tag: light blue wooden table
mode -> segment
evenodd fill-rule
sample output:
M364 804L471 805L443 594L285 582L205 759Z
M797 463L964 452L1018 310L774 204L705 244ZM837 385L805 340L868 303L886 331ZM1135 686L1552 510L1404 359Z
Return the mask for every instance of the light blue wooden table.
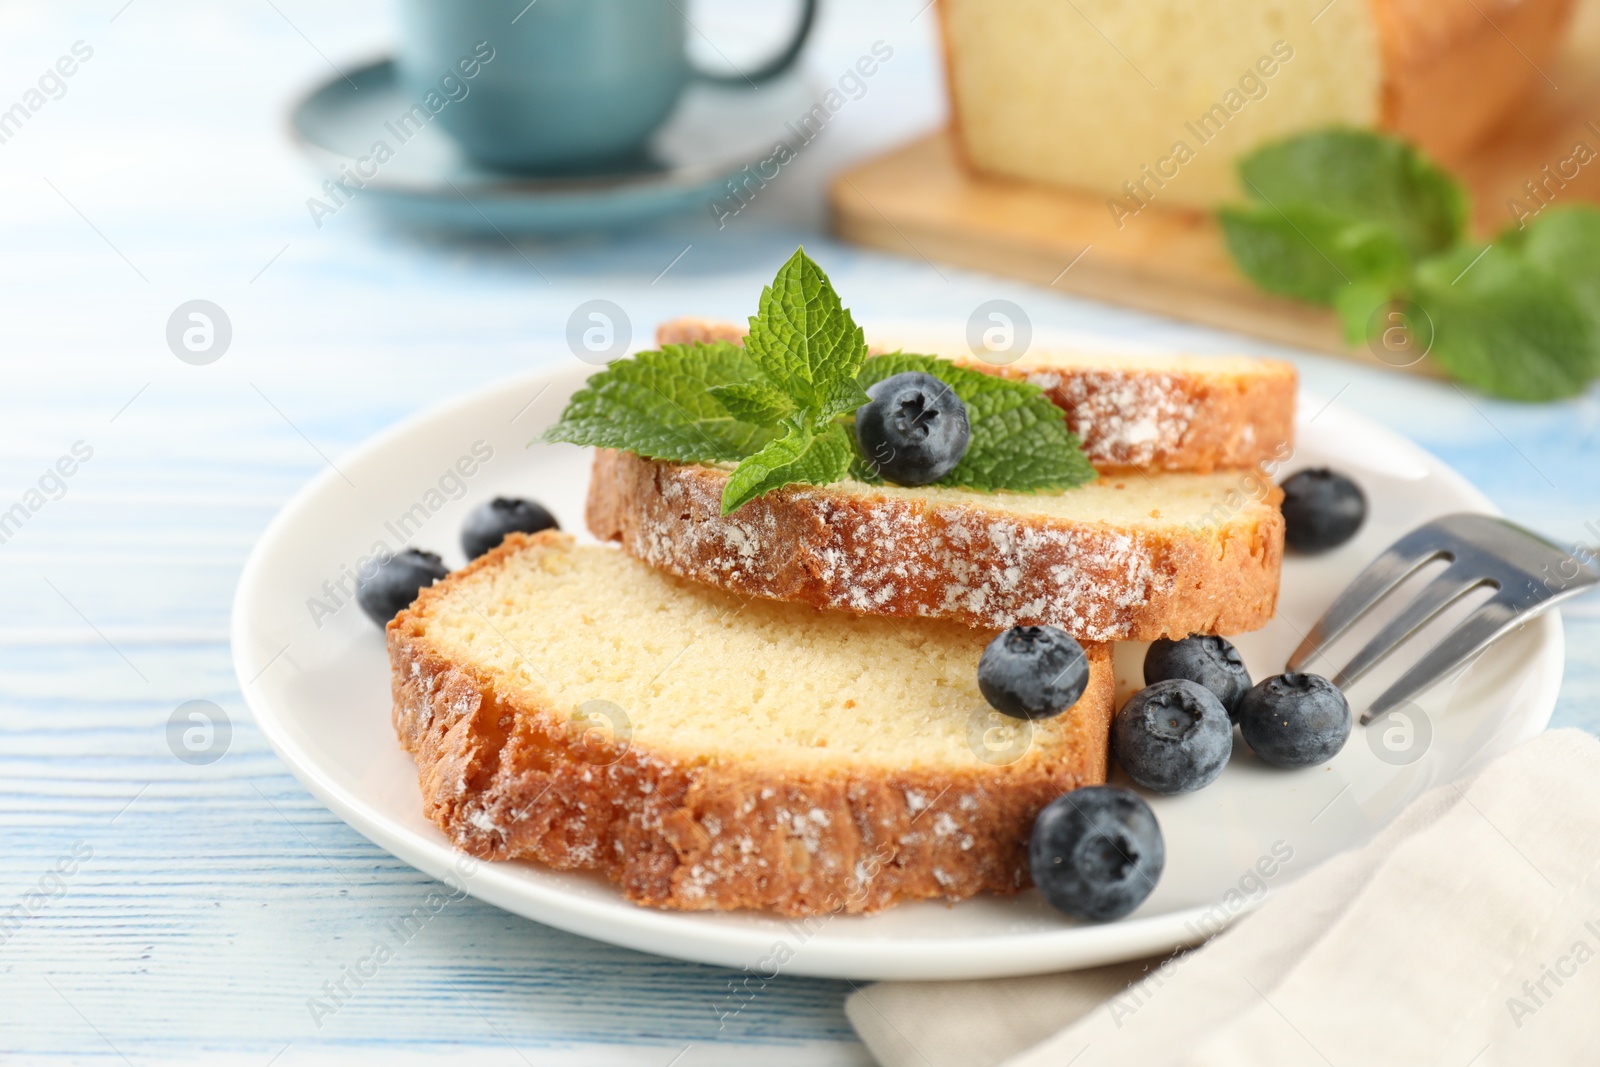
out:
M235 580L253 541L283 501L338 454L400 417L502 375L572 359L562 337L569 312L595 296L621 303L640 332L679 312L742 317L779 261L803 240L862 317L951 319L996 296L1022 303L1038 327L1094 330L1203 350L1264 346L971 273L842 248L820 233L822 179L841 164L939 122L938 64L922 0L829 7L809 64L828 83L879 39L891 43L895 58L752 206L719 231L711 212L618 236L545 241L460 240L396 233L358 203L317 228L304 205L321 181L300 163L281 131L286 99L341 66L382 52L390 12L369 1L324 6L307 0L100 0L0 8L0 110L8 107L79 41L93 52L0 147L0 362L0 513L21 502L27 514L0 546L0 1060L301 1064L332 1058L407 1063L863 1063L840 1009L847 983L783 977L724 1022L730 972L654 958L565 935L470 900L449 906L402 955L327 1015L312 1008L385 923L426 898L433 884L344 826L285 772L245 715L228 657L227 620ZM1465 472L1510 514L1564 541L1600 539L1600 402L1523 407L1470 398L1451 388L1294 353L1308 386L1409 434ZM1600 610L1583 603L1568 611L1568 676L1555 723L1600 729ZM172 309L199 297L223 306L235 331L229 352L209 367L180 363L163 340ZM222 760L198 767L173 758L165 724L181 702L211 699L232 716L233 737ZM696 21L734 57L759 49L759 26L785 13L704 6Z

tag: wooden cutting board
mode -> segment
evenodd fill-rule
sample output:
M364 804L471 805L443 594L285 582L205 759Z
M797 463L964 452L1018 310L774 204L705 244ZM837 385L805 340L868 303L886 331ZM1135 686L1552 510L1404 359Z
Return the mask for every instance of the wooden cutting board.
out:
M1382 364L1373 351L1344 345L1332 312L1260 293L1232 266L1214 220L1202 213L1151 205L1118 228L1106 206L1106 197L971 173L960 164L950 133L943 130L841 173L829 190L833 228L847 240L891 252L983 270L1114 303L1255 335L1273 341ZM1527 103L1501 131L1451 168L1472 191L1475 230L1488 237L1516 220L1506 202L1513 197L1538 207L1523 185L1571 158L1577 141L1600 154L1600 0L1585 0L1573 25L1569 47ZM1600 158L1595 158L1554 195L1553 203L1600 200ZM1438 373L1425 361L1407 369L1422 373Z

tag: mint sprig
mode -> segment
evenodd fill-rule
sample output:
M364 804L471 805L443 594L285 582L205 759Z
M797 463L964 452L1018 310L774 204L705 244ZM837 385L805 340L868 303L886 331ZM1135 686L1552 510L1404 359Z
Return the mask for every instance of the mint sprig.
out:
M971 434L962 462L938 485L980 490L1030 492L1073 488L1097 477L1063 415L1038 386L966 369L938 357L897 353L869 358L863 335L820 268L799 249L763 292L744 348L724 342L668 346L614 362L591 377L541 439L616 449L681 463L735 463L721 500L723 515L785 484L827 484L847 478L879 480L853 438L853 412L868 400L865 388L903 370L924 371L947 383L966 406Z
M1462 185L1401 140L1367 131L1335 129L1304 134L1263 147L1240 161L1239 174L1250 203L1222 208L1218 215L1228 249L1242 272L1267 291L1336 310L1348 344L1364 343L1392 325L1387 317L1375 322L1374 311L1397 301L1413 343L1449 375L1489 394L1520 400L1546 400L1579 394L1600 371L1600 210L1588 205L1546 210L1523 229L1508 228L1490 245L1472 242L1467 234L1468 200Z
M987 491L1034 491L1081 485L1097 477L1076 436L1068 429L1060 409L1037 387L1016 388L1022 383L954 365L937 357L896 352L867 359L858 378L864 388L907 370L932 374L948 384L966 407L970 433L968 449L957 467L937 484ZM878 481L869 464L863 461L860 480Z

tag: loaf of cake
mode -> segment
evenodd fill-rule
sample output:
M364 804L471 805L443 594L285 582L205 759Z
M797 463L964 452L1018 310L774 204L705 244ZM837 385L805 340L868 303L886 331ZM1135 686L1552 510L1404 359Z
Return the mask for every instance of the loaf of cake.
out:
M1572 4L1566 0L1088 0L939 0L956 141L970 166L982 172L1070 186L1104 195L1119 223L1149 205L1208 207L1239 196L1233 161L1261 144L1310 129L1335 125L1384 128L1411 140L1448 165L1509 115L1556 55Z

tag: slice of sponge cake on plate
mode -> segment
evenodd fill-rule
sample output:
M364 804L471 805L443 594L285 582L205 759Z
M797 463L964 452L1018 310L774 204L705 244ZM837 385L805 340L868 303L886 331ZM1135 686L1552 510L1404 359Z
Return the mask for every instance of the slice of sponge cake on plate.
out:
M423 592L388 628L396 730L417 763L426 814L461 848L485 859L531 858L561 869L596 869L638 903L681 909L767 908L792 915L874 911L900 900L1014 892L1027 885L1027 844L1035 814L1064 791L1105 781L1113 686L1108 646L1088 644L1089 683L1075 706L1049 720L1013 720L991 709L977 687L977 662L991 634L948 622L861 617L739 596L665 574L604 546L580 546L553 532L519 535Z
M736 593L866 614L941 618L985 629L1049 623L1085 640L1149 640L1199 633L1238 633L1263 627L1275 611L1285 524L1277 506L1282 492L1258 471L1110 476L1065 492L1016 493L839 482L824 486L788 485L723 516L719 505L729 472L720 466L674 464L600 449L590 484L587 519L591 533L655 567Z

